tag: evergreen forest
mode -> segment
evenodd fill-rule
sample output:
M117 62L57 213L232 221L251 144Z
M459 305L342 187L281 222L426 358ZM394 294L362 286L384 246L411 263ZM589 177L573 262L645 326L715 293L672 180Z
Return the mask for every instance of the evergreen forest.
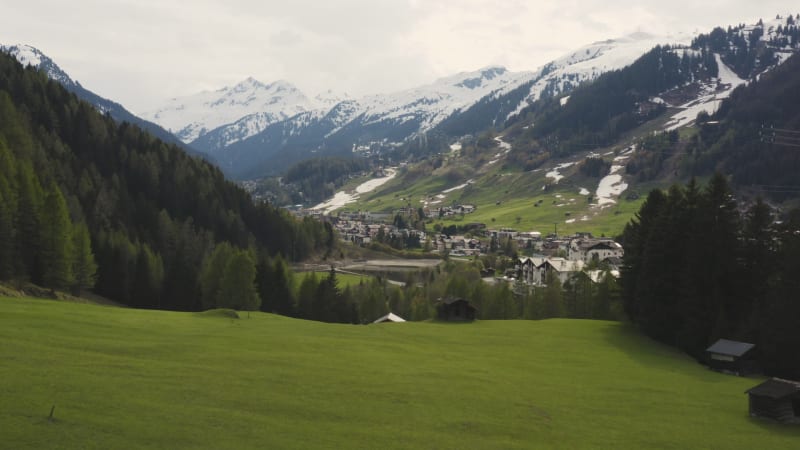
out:
M31 67L25 68L7 54L0 54L0 280L34 284L76 293L88 289L122 304L138 307L185 310L224 306L257 309L261 299L273 294L261 292L254 296L257 265L263 271L274 266L262 263L280 255L292 261L328 251L335 241L331 228L311 219L299 221L269 204L254 202L244 190L225 180L220 169L154 137L129 123L118 123ZM223 280L210 305L208 295L201 297L201 274L209 272ZM247 290L242 304L229 304L234 283Z
M800 378L800 360L796 357L800 339L800 281L797 276L800 266L800 211L795 210L783 217L776 217L771 208L760 199L741 211L725 176L716 173L704 188L692 180L686 186L674 185L668 191L652 190L636 216L625 228L622 239L625 250L624 266L621 275L621 294L626 315L647 334L657 340L675 346L701 360L708 345L720 338L756 343L759 361L766 373L795 379Z

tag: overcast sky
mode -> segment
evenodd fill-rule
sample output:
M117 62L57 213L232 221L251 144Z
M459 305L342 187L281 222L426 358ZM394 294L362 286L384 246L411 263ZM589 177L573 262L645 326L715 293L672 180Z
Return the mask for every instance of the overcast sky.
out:
M0 44L26 43L39 48L86 88L119 102L136 113L151 109L169 98L232 85L251 75L264 82L286 79L311 96L326 89L357 95L390 92L432 82L437 78L490 65L503 65L514 71L531 70L582 45L639 31L655 33L709 31L713 26L755 22L759 18L800 12L797 0L554 0L171 0L8 0L0 9Z

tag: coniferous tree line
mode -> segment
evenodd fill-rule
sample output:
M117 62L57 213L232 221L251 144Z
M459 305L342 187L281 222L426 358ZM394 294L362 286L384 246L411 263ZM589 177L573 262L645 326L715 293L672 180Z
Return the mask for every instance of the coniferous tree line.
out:
M302 201L313 202L318 202L333 196L336 190L347 182L352 176L370 170L370 160L359 158L324 157L326 158L314 158L300 162L289 168L285 174L284 179L285 183L295 184L295 192L302 192Z
M448 297L466 298L477 310L477 319L492 320L567 318L618 320L623 316L617 280L606 271L598 280L593 281L587 273L580 273L563 283L556 276L550 275L545 286L531 287L519 281L514 283L500 282L493 284L483 281L481 273L484 263L480 258L468 263L448 261L437 268L404 274L401 285L391 284L385 274L366 276L357 284L341 287L338 281L338 272L293 274L279 258L265 264L273 264L274 270L264 272L274 275L257 281L258 288L264 299L260 310L306 319L339 323L369 323L391 311L407 320L419 321L436 318L436 300ZM497 257L489 256L486 263Z
M24 68L7 54L0 54L0 238L0 280L28 281L54 288L80 290L94 286L96 292L126 305L195 311L202 307L200 275L220 245L236 249L217 277L255 275L256 260L282 254L295 261L315 252L330 250L335 241L331 227L310 219L299 221L267 204L255 204L244 190L225 180L219 169L155 138L128 123L118 124L32 68ZM229 296L222 283L216 298ZM257 301L249 297L248 308Z
M682 349L699 359L707 347L717 339L724 338L756 343L761 364L769 374L800 379L800 360L796 357L800 344L800 284L796 275L800 264L800 212L795 211L778 222L768 206L760 200L741 212L725 177L717 173L704 188L691 181L685 186L675 185L666 192L655 190L650 193L635 218L626 226L622 240L626 250L621 280L624 308L629 318L651 337Z

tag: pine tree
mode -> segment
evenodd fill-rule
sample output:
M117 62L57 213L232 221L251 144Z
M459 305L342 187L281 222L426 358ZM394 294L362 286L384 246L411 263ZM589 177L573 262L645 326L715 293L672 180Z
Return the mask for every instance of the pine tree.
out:
M553 270L549 270L546 276L546 287L544 288L543 307L543 317L548 318L563 317L564 313L562 284L559 278Z
M10 189L6 188L5 180L0 179L0 280L7 280L13 275L14 253L14 233L12 209L9 201L7 200L11 195Z
M73 259L72 232L72 226L64 197L57 185L51 184L45 198L44 207L42 211L41 236L41 259L43 270L43 284L48 287L62 289L70 287L73 283L72 264Z
M15 251L16 259L16 274L19 278L31 280L35 283L41 283L42 279L41 256L41 211L44 196L38 180L29 164L20 164L17 171L18 179L18 201L14 227L16 231L16 247Z
M92 289L96 283L97 271L98 268L92 250L90 237L88 229L85 223L80 223L73 226L72 240L73 248L72 272L74 280L72 287L75 295L80 295L81 291L87 289Z
M314 300L317 291L318 283L316 276L314 272L308 272L304 277L299 287L296 298L296 310L298 318L309 319L314 319L316 313L314 308L315 304Z
M279 253L271 262L265 254L262 254L257 269L257 283L259 294L262 299L261 310L265 312L269 312L284 315L292 315L294 311L294 301L292 293L292 273L282 256Z

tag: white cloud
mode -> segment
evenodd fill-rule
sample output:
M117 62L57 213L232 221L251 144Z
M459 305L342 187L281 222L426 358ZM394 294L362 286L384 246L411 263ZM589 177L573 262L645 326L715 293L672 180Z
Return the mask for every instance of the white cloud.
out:
M513 70L531 70L581 45L642 30L661 34L673 31L709 31L712 26L748 22L800 10L792 1L776 0L637 1L601 0L526 1L522 0L361 0L225 1L209 0L164 2L160 0L28 0L4 5L0 21L0 43L28 43L41 49L89 89L118 101L138 112L150 108L164 99L233 84L250 75L266 82L285 78L310 94L330 88L356 95L405 89L457 72L495 64L505 65Z

